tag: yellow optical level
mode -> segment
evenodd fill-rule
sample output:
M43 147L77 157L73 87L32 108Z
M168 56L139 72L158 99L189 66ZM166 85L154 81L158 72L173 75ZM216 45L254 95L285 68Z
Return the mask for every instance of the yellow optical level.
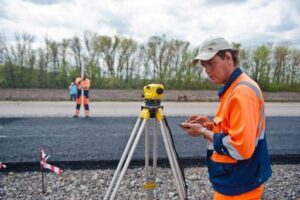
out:
M145 85L143 89L144 93L143 97L147 100L159 100L163 97L164 87L162 84L150 84L146 86Z

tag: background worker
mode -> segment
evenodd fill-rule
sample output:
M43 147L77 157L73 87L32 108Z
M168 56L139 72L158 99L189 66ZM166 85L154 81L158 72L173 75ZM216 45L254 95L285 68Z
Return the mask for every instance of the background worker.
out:
M201 136L208 141L207 161L209 177L215 191L214 196L215 200L239 199L244 200L252 200L261 199L263 194L264 184L272 174L266 140L265 123L264 100L259 86L247 75L239 69L238 51L232 48L230 44L223 38L217 37L207 39L203 42L200 48L199 55L193 60L193 64L200 62L212 83L223 84L218 93L220 100L215 116L212 121L207 117L198 115L190 116L182 125L184 130L191 136L196 137Z
M69 87L69 91L70 99L71 101L75 101L76 100L77 92L77 86L73 83L75 82L71 82Z
M80 111L80 107L82 103L82 98L83 98L83 102L85 111L85 116L88 117L90 116L89 107L89 95L90 85L90 81L85 74L83 77L83 79L80 77L76 78L75 82L77 86L77 91L76 108L75 115L72 117L78 117ZM82 95L82 89L83 91L83 96Z

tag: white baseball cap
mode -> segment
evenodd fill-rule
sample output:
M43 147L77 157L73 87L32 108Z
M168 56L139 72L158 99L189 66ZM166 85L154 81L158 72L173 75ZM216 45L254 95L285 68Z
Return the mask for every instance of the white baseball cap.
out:
M199 50L198 56L196 57L192 60L192 64L194 65L200 61L200 60L204 60L204 61L212 59L217 53L218 51L228 49L233 49L232 47L224 38L220 37L211 37L202 42L202 43Z

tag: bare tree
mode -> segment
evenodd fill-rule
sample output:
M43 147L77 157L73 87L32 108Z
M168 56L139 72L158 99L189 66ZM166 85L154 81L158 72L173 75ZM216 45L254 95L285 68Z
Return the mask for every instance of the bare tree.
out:
M10 55L9 49L7 45L5 36L2 34L0 34L0 63L3 63L7 61L10 62L12 62L11 57L11 53Z
M292 49L291 52L291 70L290 74L291 74L290 86L294 87L297 82L299 83L300 78L299 75L300 77L299 71L300 73L300 51L297 49Z
M262 88L265 88L268 84L269 80L269 76L271 63L270 64L271 47L266 45L261 45L254 50L253 54L254 66L252 75L253 79L259 83Z
M61 87L66 87L69 83L69 79L68 75L70 76L68 68L69 64L67 58L70 42L70 40L64 39L59 43L57 43L57 49L58 53L57 58L57 67L58 73L56 78L57 80L58 85ZM71 78L72 80L72 77Z
M185 78L184 74L190 66L191 58L190 48L189 50L190 43L188 42L183 41L179 40L172 40L171 43L172 47L171 50L174 51L170 54L172 57L169 64L170 66L169 74L168 76L171 80L175 80L176 83L179 88Z
M14 60L17 66L18 66L21 68L26 67L28 63L29 59L29 56L32 52L32 47L31 49L32 44L34 41L34 36L27 33L23 33L21 34L15 34L15 36L16 42L15 47L11 47L12 54L14 55Z
M251 49L249 48L241 48L239 52L240 60L240 66L246 73L250 75L251 73L251 72L253 65L252 60Z
M125 38L121 38L120 40L119 53L119 60L117 73L117 77L120 78L124 69L125 69L125 78L127 82L129 80L127 79L132 79L132 78L134 67L133 65L135 61L134 53L136 53L138 45L137 44L134 40Z
M136 65L141 66L142 66L142 75L144 83L145 84L147 80L151 78L150 59L150 57L145 46L143 45L142 44L139 48L137 56L137 60Z
M284 43L280 45L276 47L275 46L274 52L275 70L274 68L273 81L275 83L285 83L286 79L285 75L286 73L286 69L288 62L289 48L287 43Z
M79 37L75 36L76 37L73 37L70 43L70 47L73 53L74 58L75 62L75 66L77 70L80 70L82 67L82 47L81 42Z
M95 33L87 32L87 30L84 34L84 42L86 50L86 56L83 57L84 63L86 70L90 76L90 77L92 80L96 80L96 78L99 78L101 74L101 67L99 64L100 56L100 52L97 43L98 35Z
M49 64L51 64L51 68L50 70L56 74L59 70L59 46L57 42L56 41L52 41L46 38L46 45L47 51L49 54Z
M168 57L168 51L170 47L170 45L169 45L165 35L161 36L163 37L155 36L151 37L148 42L148 52L149 56L154 68L153 73L153 77L154 79L158 78L163 83L166 76L165 76L168 69L167 60L171 57Z
M120 42L120 38L117 36L115 36L112 38L108 36L99 36L97 40L97 48L99 51L107 66L109 74L111 77L115 78L115 61L117 50L119 46Z
M38 83L39 87L44 88L46 88L48 85L47 67L48 63L48 57L46 52L41 48L40 47L37 51L38 56L38 75L37 80L38 78Z

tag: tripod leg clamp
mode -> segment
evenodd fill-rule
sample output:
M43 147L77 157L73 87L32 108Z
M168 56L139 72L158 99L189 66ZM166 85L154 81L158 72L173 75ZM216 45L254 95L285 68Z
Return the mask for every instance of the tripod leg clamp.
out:
M156 115L156 119L160 121L162 121L164 118L163 112L162 108L158 108Z
M156 187L156 183L152 182L147 182L143 184L144 189L155 189Z
M140 118L147 120L150 118L150 113L148 109L147 108L143 108L139 115Z

